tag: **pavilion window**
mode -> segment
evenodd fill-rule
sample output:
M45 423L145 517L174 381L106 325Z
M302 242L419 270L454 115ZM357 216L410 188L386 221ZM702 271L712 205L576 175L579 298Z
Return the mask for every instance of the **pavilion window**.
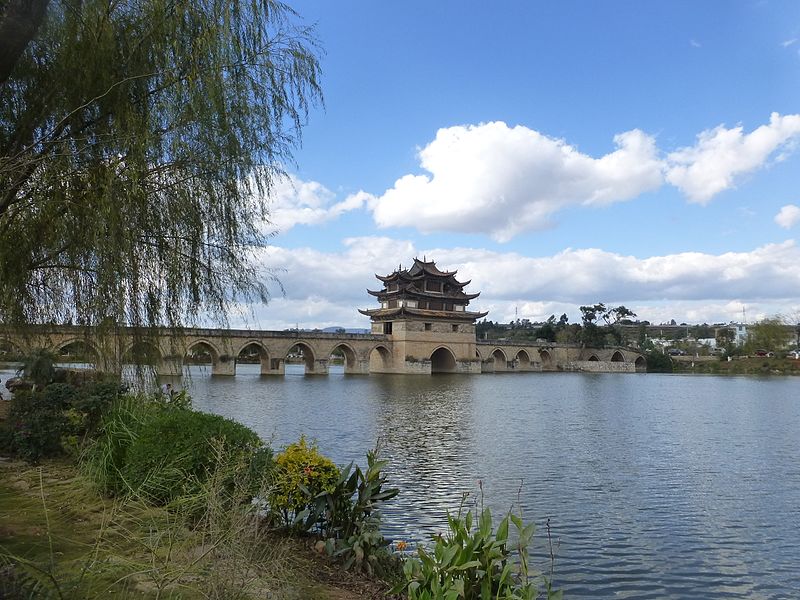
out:
M438 292L441 293L442 289L442 283L438 281L426 281L425 286L426 291Z

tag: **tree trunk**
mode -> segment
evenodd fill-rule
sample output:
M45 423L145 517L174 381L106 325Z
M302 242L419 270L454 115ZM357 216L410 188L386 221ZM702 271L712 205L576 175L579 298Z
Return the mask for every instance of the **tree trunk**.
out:
M0 13L0 86L8 79L17 61L35 35L44 18L49 0L6 0L4 9Z

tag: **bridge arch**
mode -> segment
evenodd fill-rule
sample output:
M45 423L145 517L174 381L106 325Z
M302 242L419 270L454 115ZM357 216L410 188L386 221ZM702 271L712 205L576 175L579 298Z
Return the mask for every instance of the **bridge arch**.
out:
M519 368L526 369L530 368L530 357L527 351L521 348L517 353L515 357L515 363Z
M599 359L596 354L592 354L588 359L589 362L599 362Z
M625 362L623 354L619 351L617 350L612 354L611 358L611 362Z
M431 373L452 373L456 372L456 359L454 353L447 346L441 346L434 350L430 357L431 365Z
M543 366L550 366L552 362L552 355L548 350L544 349L539 349L539 353Z
M156 343L146 340L139 340L129 343L122 353L122 361L124 364L151 365L157 366L162 362L162 355L161 351Z
M492 352L490 356L493 362L495 372L508 370L508 358L504 350L500 348L495 348Z
M297 357L297 355L302 355L302 364L304 365L306 374L314 373L316 358L312 344L305 341L296 341L289 349L284 359L288 363L289 359Z
M369 355L369 368L371 372L379 373L389 371L392 366L392 353L386 345L380 344L370 350Z
M23 356L26 352L25 348L14 340L7 337L2 337L0 340L0 360L7 356L15 358Z
M244 342L238 349L235 355L237 364L246 360L249 360L257 355L262 373L266 369L268 369L270 364L270 356L268 350L261 342L254 340L250 340Z
M348 343L342 342L331 348L331 355L340 350L344 357L344 361L345 373L352 373L357 371L358 365L358 359L356 351Z
M198 357L209 356L212 365L216 365L219 360L221 354L217 347L209 341L205 339L201 339L193 342L187 346L183 357ZM197 358L195 360L201 360L203 359Z
M99 362L101 354L97 347L85 339L76 337L58 343L55 348L55 352L59 359L71 356L72 353L83 349L84 353L80 357L84 359L91 359L86 362ZM87 354L88 351L94 358L90 358Z
M643 356L639 355L636 359L634 365L635 363L635 368L636 372L647 372L647 367L646 360Z

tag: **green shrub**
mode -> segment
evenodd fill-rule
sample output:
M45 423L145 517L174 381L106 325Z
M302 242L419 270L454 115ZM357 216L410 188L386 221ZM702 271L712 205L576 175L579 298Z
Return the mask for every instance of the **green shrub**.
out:
M22 364L18 372L26 379L30 381L34 384L34 388L40 389L52 382L55 375L55 364L58 358L51 351L41 348L39 348L28 354L23 357Z
M122 474L127 486L153 503L163 504L194 493L216 467L218 453L211 441L218 440L221 444L221 450L232 456L241 456L250 461L263 444L257 434L243 425L220 416L189 410L177 410L166 407L151 415L142 425L125 455ZM265 463L265 457L261 455L260 460Z
M96 433L104 413L108 411L115 400L125 393L126 387L117 381L109 380L89 383L80 387L72 402L72 408L80 414L81 418L79 435L88 436Z
M95 383L81 387L65 383L52 383L43 388L19 391L12 399L3 442L4 449L31 462L38 462L42 457L60 454L66 449L72 449L77 453L89 435L95 433L102 414L121 390L119 383Z
M490 511L488 507L480 513L476 524L471 510L464 517L448 515L448 534L434 537L434 547L430 553L420 546L417 550L418 556L407 559L403 568L406 581L399 589L407 591L409 600L531 600L539 597L540 585L544 588L548 599L561 599L561 592L552 590L550 583L543 575L534 573L529 564L528 548L534 533L534 524L525 526L519 516L510 513L502 519L495 532ZM509 524L516 528L516 545L509 547Z
M322 537L322 543L328 554L342 558L345 569L353 568L372 574L380 563L380 559L388 556L388 542L380 532L381 517L380 505L398 495L399 489L382 489L387 479L381 472L388 462L378 460L378 449L367 452L368 468L364 471L352 462L343 470L333 489L316 495L311 502L305 524L307 529L317 527Z
M64 402L67 398L66 390L60 387L52 392L27 390L17 392L12 399L4 439L6 450L32 463L36 463L44 457L57 455L62 452L62 437L68 433L70 428L64 409Z
M125 480L123 472L127 463L127 453L148 421L163 408L161 404L150 397L141 394L122 396L112 403L108 411L102 415L96 438L88 447L81 457L81 466L84 471L98 486L102 492L111 495L125 495L130 489Z
M645 353L648 372L663 373L673 373L673 363L670 356L659 350L652 350Z
M333 491L339 478L339 470L331 460L321 454L314 444L308 445L303 435L298 442L291 444L275 457L274 483L269 496L270 507L282 520L284 525L293 525L306 518L311 507L312 499L320 493Z

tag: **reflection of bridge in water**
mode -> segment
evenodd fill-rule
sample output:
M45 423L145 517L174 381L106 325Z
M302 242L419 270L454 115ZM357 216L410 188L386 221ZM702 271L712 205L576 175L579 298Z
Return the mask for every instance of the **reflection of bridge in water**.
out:
M253 362L257 357L262 375L284 375L287 359L300 355L306 374L327 374L332 356L342 356L345 374L458 372L462 373L556 371L632 372L646 370L645 360L637 351L626 348L591 349L572 344L499 342L488 340L475 341L473 332L454 334L449 330L424 332L426 337L413 345L390 334L357 334L302 331L271 331L186 328L177 333L168 330L146 331L121 328L102 334L97 329L73 326L38 326L24 329L7 327L0 330L0 349L24 354L42 348L60 355L71 354L89 358L103 371L118 372L123 364L136 361L152 364L160 375L181 375L184 364L194 363L200 356L211 362L211 375L235 375L237 362ZM465 345L472 347L471 359L460 356L470 351Z

